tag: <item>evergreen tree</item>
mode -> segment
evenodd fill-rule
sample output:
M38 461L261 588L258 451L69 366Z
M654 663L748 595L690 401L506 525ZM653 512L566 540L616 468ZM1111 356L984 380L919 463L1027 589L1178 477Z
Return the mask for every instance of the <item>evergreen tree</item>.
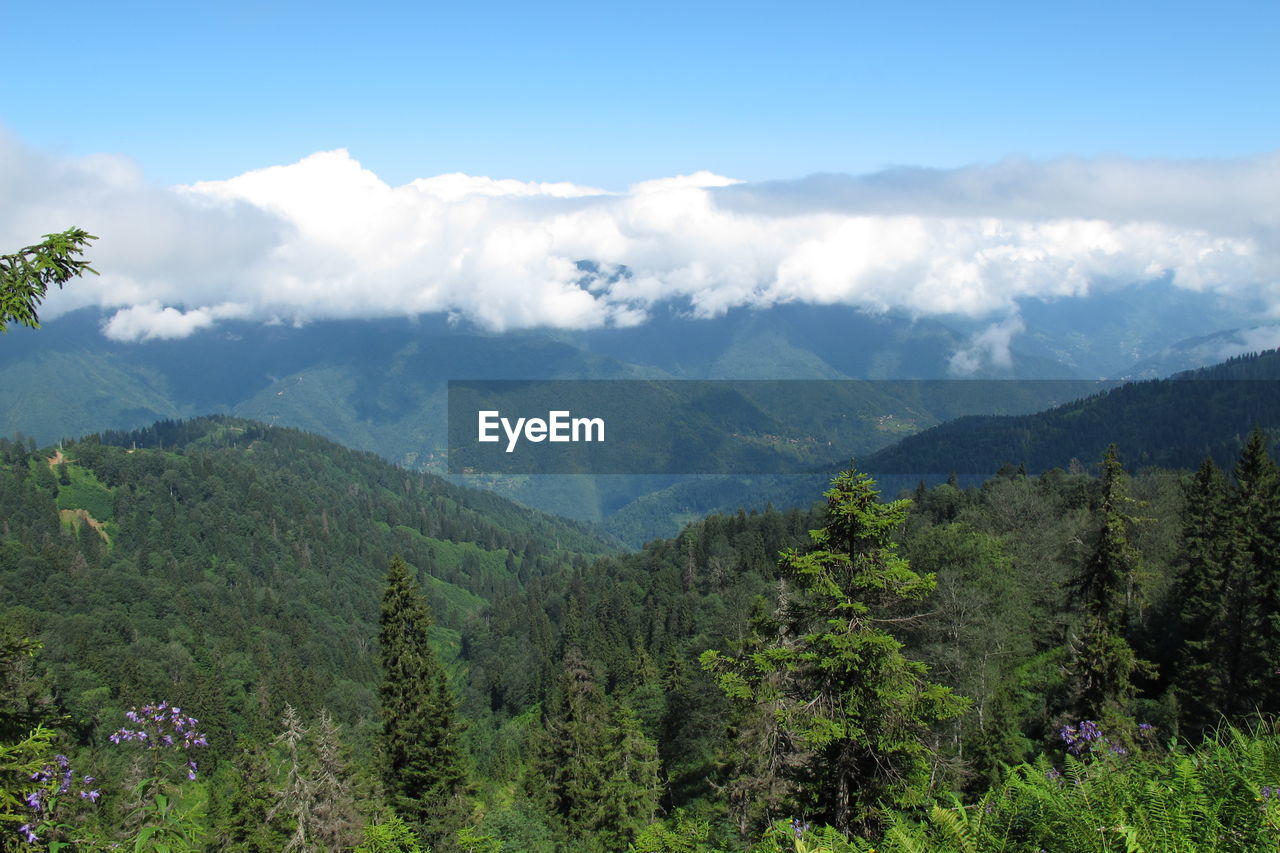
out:
M260 742L244 743L240 756L234 761L227 775L232 790L219 798L226 806L216 823L217 844L212 848L222 853L254 853L265 850L282 850L288 842L286 831L273 816L274 774Z
M269 819L283 813L292 819L294 830L282 849L283 853L309 853L317 848L315 815L316 799L315 787L304 751L304 742L307 732L293 707L286 703L283 719L283 731L273 744L284 746L286 755L285 784L269 814Z
M890 539L905 520L909 500L880 504L872 479L850 470L836 477L827 493L826 527L812 532L815 549L807 553L783 552L780 567L787 580L777 618L777 633L760 652L732 659L712 650L703 655L703 665L718 672L721 687L728 695L769 709L794 760L783 754L772 766L794 782L794 814L816 818L847 833L872 834L883 821L887 807L923 803L929 793L931 764L929 725L961 713L967 704L947 688L928 681L926 666L903 655L902 644L886 630L889 623L913 618L902 614L904 604L924 598L934 587L934 577L915 574Z
M606 744L605 764L609 772L599 796L597 834L606 850L625 850L638 833L652 821L657 810L659 790L659 764L656 744L642 731L639 719L632 710L624 705L619 705L611 716L610 737Z
M1243 449L1235 470L1236 490L1233 503L1240 557L1243 562L1243 581L1250 594L1251 602L1242 607L1245 625L1240 661L1251 681L1243 697L1251 706L1240 711L1260 710L1266 713L1280 712L1280 677L1277 673L1277 661L1280 654L1280 473L1268 451L1266 437L1260 429L1255 429Z
M1112 443L1104 455L1099 513L1101 520L1095 543L1082 568L1070 582L1070 605L1084 612L1084 625L1071 643L1071 674L1074 695L1071 712L1074 720L1115 720L1128 714L1136 691L1134 676L1152 672L1151 664L1138 658L1125 636L1130 613L1140 594L1139 584L1140 566L1138 552L1129 539L1130 528L1138 520L1127 512L1133 501L1126 493L1125 477L1116 446Z
M1244 639L1242 630L1246 601L1240 562L1234 551L1236 526L1230 510L1228 485L1224 475L1211 459L1206 459L1186 488L1182 524L1181 568L1176 587L1182 647L1176 663L1175 688L1179 697L1182 722L1187 731L1199 735L1234 704L1234 696L1242 689L1240 665Z
M432 619L427 603L400 556L395 556L390 563L381 611L379 636L383 674L381 693L383 780L388 798L398 814L416 827L433 850L447 849L462 821L466 777L458 724L455 718L455 704L446 675L428 640Z
M350 769L342 755L341 736L337 725L327 710L322 710L313 729L313 743L315 760L314 781L315 836L327 850L345 850L351 848L358 835L360 826L350 779Z
M658 765L656 745L642 731L633 711L622 706L610 713L608 703L595 678L591 665L574 647L566 651L562 706L558 715L546 722L546 733L529 787L535 798L542 800L547 810L560 817L566 836L572 840L575 849L624 850L656 812L658 793Z
M15 322L34 328L39 328L37 309L45 297L50 284L57 284L59 288L72 279L86 272L98 273L87 262L78 258L89 244L98 238L78 228L71 228L64 232L44 235L43 242L24 248L13 254L0 255L0 332L4 332L8 323Z

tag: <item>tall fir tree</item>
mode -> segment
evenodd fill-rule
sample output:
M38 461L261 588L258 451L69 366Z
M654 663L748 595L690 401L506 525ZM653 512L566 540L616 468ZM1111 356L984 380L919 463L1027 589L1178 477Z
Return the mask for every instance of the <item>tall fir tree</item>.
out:
M1114 443L1104 454L1099 509L1100 523L1093 546L1079 572L1070 581L1069 605L1083 613L1084 623L1070 644L1071 656L1070 673L1074 695L1070 715L1076 720L1108 720L1117 725L1129 714L1136 691L1135 676L1153 673L1150 663L1139 659L1126 638L1130 614L1140 594L1140 556L1128 537L1137 519L1129 513L1134 501L1127 496L1126 477Z
M1197 736L1215 723L1234 702L1233 696L1242 689L1240 665L1244 641L1242 630L1247 603L1240 562L1233 546L1236 540L1226 477L1211 459L1206 459L1184 489L1179 573L1175 589L1181 638L1181 645L1172 679L1179 702L1181 724L1185 733Z
M450 850L455 832L465 820L466 772L454 699L445 673L429 641L429 630L433 622L429 607L403 560L397 555L390 562L381 610L379 637L383 678L381 690L382 746L382 777L389 802L400 816L416 827L433 851Z
M929 795L932 765L930 725L962 713L967 703L944 686L928 681L926 665L905 657L902 644L886 629L889 624L915 618L903 609L929 595L936 579L913 572L891 538L904 522L910 501L881 504L870 477L849 470L836 477L827 493L826 527L811 532L815 550L784 552L779 566L786 580L774 636L757 652L732 658L711 650L703 655L703 666L717 672L722 689L730 696L768 710L778 725L777 742L788 744L790 755L776 755L769 770L790 777L793 814L819 819L845 832L872 836L882 824L887 807L922 804Z
M289 839L288 826L273 811L273 801L278 794L274 770L262 742L242 740L240 753L222 776L228 790L217 797L221 808L216 814L214 825L217 842L210 848L218 853L257 853L264 850L283 850Z
M641 730L633 711L621 705L611 711L590 664L575 647L566 650L560 709L545 722L545 732L527 786L534 799L560 818L563 833L574 850L608 851L625 850L638 832L651 821L656 810L659 790L657 747Z
M1265 713L1280 712L1280 622L1280 473L1268 450L1266 435L1259 429L1255 429L1243 449L1235 470L1236 490L1233 503L1238 545L1246 583L1252 592L1250 605L1245 605L1246 634L1241 656L1243 665L1252 678L1242 698L1252 706L1241 711L1259 710Z

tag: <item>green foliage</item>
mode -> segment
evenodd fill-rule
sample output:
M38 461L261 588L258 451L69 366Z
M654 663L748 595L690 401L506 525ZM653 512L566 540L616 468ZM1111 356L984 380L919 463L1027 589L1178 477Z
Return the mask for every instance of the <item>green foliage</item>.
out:
M1125 476L1114 444L1108 448L1103 460L1102 489L1099 511L1100 523L1093 547L1080 570L1071 581L1071 605L1083 611L1086 622L1072 642L1071 676L1074 692L1073 719L1116 719L1130 713L1136 689L1135 675L1153 674L1151 664L1138 658L1125 636L1131 614L1141 596L1139 555L1130 541L1130 529L1137 521L1127 510L1133 502L1125 491Z
M569 649L565 662L562 709L544 725L547 731L527 785L533 797L560 819L563 834L579 849L609 851L625 849L639 831L651 822L657 807L659 777L656 745L642 732L634 712L622 704L610 710L588 662L574 649Z
M720 843L711 820L693 815L685 810L680 810L668 820L652 823L639 832L629 850L633 853L727 853L737 848Z
M862 459L872 471L930 472L957 471L988 474L1008 463L1024 463L1032 472L1070 467L1070 460L1100 459L1109 443L1123 447L1133 467L1193 468L1208 454L1220 465L1228 466L1241 448L1241 438L1259 423L1275 428L1280 422L1280 396L1275 391L1275 380L1280 378L1280 351L1272 350L1233 358L1221 364L1181 374L1169 379L1134 382L1029 415L957 417Z
M61 288L66 282L87 272L97 273L88 263L78 257L96 237L78 228L71 228L63 232L45 235L41 243L26 247L13 254L0 255L0 332L6 331L7 323L14 322L33 328L39 328L37 309L45 297L49 284L56 284Z
M1175 659L1175 690L1180 700L1183 721L1190 733L1199 733L1217 724L1221 718L1236 719L1256 711L1280 713L1280 689L1273 674L1275 661L1280 652L1280 585L1275 568L1280 549L1280 474L1267 449L1264 433L1255 429L1243 449L1235 469L1235 486L1230 486L1215 465L1207 460L1187 486L1175 607L1170 609L1181 630L1182 643Z
M433 848L443 849L459 827L466 776L454 700L447 678L428 639L432 620L428 606L402 558L395 556L389 566L380 620L379 643L383 673L381 696L383 783L397 813L417 827Z
M169 811L139 818L158 827L184 813L197 822L198 841L231 851L283 850L301 826L311 847L351 848L356 820L401 796L391 785L421 774L385 774L374 717L380 674L373 642L381 589L373 569L400 548L417 574L414 629L391 632L434 653L434 677L420 680L422 707L452 709L455 755L473 752L477 788L433 803L433 849L729 851L781 819L758 849L1035 850L1035 845L981 846L996 815L980 806L1008 783L1001 765L1019 765L1043 752L1070 776L1107 761L1120 776L1160 756L1061 758L1052 733L1073 703L1063 629L1090 625L1088 596L1065 602L1061 590L1098 553L1123 571L1101 577L1099 620L1135 659L1160 660L1160 677L1131 676L1131 707L1169 732L1190 703L1193 634L1215 658L1241 666L1233 718L1260 701L1268 671L1247 654L1230 661L1226 615L1238 600L1240 636L1266 649L1268 584L1257 567L1273 564L1266 450L1254 448L1232 487L1219 480L1213 511L1197 508L1175 472L1148 472L1120 481L1156 521L1107 526L1107 481L1059 470L1031 479L1012 466L979 488L921 487L914 504L880 504L866 479L846 474L821 510L744 512L709 517L631 554L609 554L588 532L288 430L219 417L64 445L62 471L26 441L0 441L0 617L45 645L38 658L29 643L0 656L0 745L21 742L38 722L59 720L61 746L78 766L113 782L103 808L67 819L62 836L136 841L140 828L116 817L133 806L123 759L93 747L119 708L164 688L206 726L220 765L208 781L163 794ZM1280 785L1265 746L1243 747L1211 768L1190 745L1178 746L1232 827L1260 809L1264 787ZM341 760L322 761L317 737L326 705L334 707L354 746L356 789L321 808L323 777L342 778ZM1187 561L1181 528L1200 530L1206 564L1230 558L1236 580L1211 570L1192 596L1177 578ZM113 544L60 525L58 510L83 510L108 524ZM270 743L287 704L311 731L292 747ZM310 809L273 808L281 794L305 790ZM365 828L366 843L401 844L376 820ZM1195 599L1212 618L1207 630L1179 613ZM1242 782L1226 772L1231 761L1262 769ZM321 824L346 825L349 835L321 838ZM697 667L698 653L710 647L714 673ZM1114 742L1131 748L1137 734L1119 731ZM815 823L795 837L791 817ZM961 715L955 693L974 697ZM849 821L835 823L843 796ZM439 719L435 711L396 718Z
M761 843L752 848L752 853L873 853L882 848L867 839L856 837L849 837L828 825L812 826L798 818L790 821L780 820L770 826Z
M935 807L926 821L919 823L900 818L886 835L883 850L974 851L1055 850L1088 851L1152 851L1186 853L1274 849L1280 840L1280 808L1274 782L1280 775L1280 740L1273 731L1228 729L1192 752L1176 744L1165 752L1149 742L1134 754L1121 755L1106 749L1080 758L1068 754L1061 772L1045 758L1011 769L1003 782L971 806Z
M27 802L27 797L43 786L32 778L52 759L54 732L39 726L22 738L0 740L0 832L16 835L19 825L35 823L35 819Z
M467 826L457 830L455 837L456 843L460 853L501 853L505 846L505 842L491 833L477 827Z
M263 744L247 744L234 761L225 762L215 781L230 789L219 796L223 807L213 823L215 833L220 840L223 853L254 853L261 850L282 850L288 841L287 828L270 816L278 795L274 772Z
M1275 571L1280 553L1280 471L1268 451L1266 435L1256 428L1243 449L1235 470L1237 487L1235 498L1236 533L1244 568L1243 583L1250 589L1246 615L1246 634L1242 651L1250 677L1247 687L1261 710L1270 713L1280 712L1280 680L1273 676L1275 663L1280 657L1280 572Z
M200 838L204 817L197 802L172 798L169 793L151 792L139 816L143 823L131 839L133 853L186 853L202 849ZM152 780L144 780L134 792L140 795Z
M67 474L64 482L59 482L56 503L59 509L83 509L98 522L110 522L114 520L114 493L96 478L93 472L80 466L64 462L58 467Z
M721 687L730 698L751 702L777 720L776 742L782 754L776 763L792 781L792 814L813 814L843 832L873 833L886 807L922 803L929 791L931 760L927 727L960 714L967 705L947 688L927 681L927 667L906 657L886 626L902 619L903 605L924 598L934 587L934 578L913 572L890 538L905 521L909 501L879 504L872 479L849 470L836 477L827 493L827 525L813 532L814 550L782 554L782 573L796 585L780 602L776 636L748 655L732 659L712 650L703 655L704 666L719 673Z
M365 824L362 842L354 848L354 853L431 853L422 847L413 828L395 814L388 814L379 820Z

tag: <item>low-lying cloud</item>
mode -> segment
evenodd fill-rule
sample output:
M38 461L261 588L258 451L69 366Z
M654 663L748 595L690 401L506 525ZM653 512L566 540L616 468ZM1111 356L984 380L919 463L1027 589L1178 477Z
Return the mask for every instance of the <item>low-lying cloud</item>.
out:
M0 134L0 239L14 247L75 224L101 236L90 256L103 275L50 295L44 317L92 304L113 312L103 332L121 341L181 337L229 318L290 322L448 312L489 329L621 326L643 323L655 306L672 301L703 317L740 307L802 302L925 315L960 314L991 323L952 366L959 370L1008 358L1009 340L1021 330L1017 300L1065 298L1162 278L1174 286L1256 303L1261 310L1280 317L1280 155L1225 161L1072 160L1006 163L955 170L898 169L867 176L815 176L799 180L746 184L706 172L645 182L618 194L568 183L537 183L448 174L391 187L342 150L317 153L296 163L178 188L151 185L127 158L108 156L73 159L38 152ZM602 273L583 272L581 260L595 261Z

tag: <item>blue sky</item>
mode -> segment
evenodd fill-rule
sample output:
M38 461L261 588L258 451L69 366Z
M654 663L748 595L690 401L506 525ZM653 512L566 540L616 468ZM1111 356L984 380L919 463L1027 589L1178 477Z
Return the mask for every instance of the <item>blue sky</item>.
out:
M1184 4L536 3L335 5L311 4L9 4L0 81L0 245L21 245L73 223L103 236L92 257L104 275L51 295L45 317L93 304L107 312L102 331L121 340L179 337L234 319L285 322L446 312L495 330L537 327L583 328L642 324L663 304L680 304L698 316L797 302L983 320L987 339L1003 345L1024 330L1019 306L1030 300L1052 302L1151 281L1209 294L1273 323L1280 320L1280 52L1280 4ZM581 258L631 273L582 284Z
M122 153L139 162L150 179L167 184L227 178L250 169L295 161L316 151L343 148L390 184L447 172L542 181L571 181L618 190L636 181L705 169L746 180L789 178L817 172L867 173L895 163L949 168L1019 155L1037 159L1118 154L1139 158L1234 157L1280 148L1280 111L1274 108L1280 72L1280 4L645 3L311 4L59 4L13 3L5 9L6 48L0 56L0 124L29 145L60 154Z

